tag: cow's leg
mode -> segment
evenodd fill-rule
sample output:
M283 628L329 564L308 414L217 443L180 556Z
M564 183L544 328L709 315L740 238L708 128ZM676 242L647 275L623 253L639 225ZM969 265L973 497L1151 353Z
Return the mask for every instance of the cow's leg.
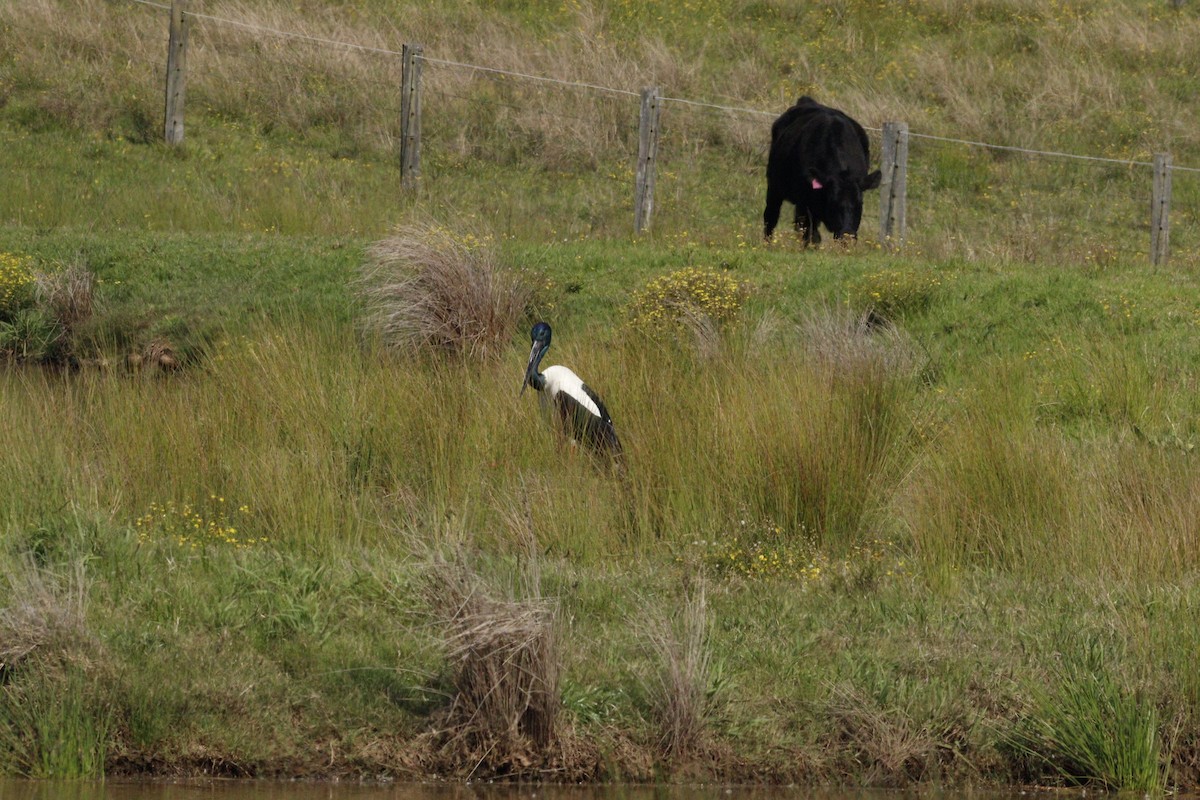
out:
M809 238L809 232L810 224L808 212L804 206L796 204L795 209L793 228L797 235L801 237L803 243L807 246Z
M804 240L806 245L813 245L820 244L821 238L818 227L820 222L813 214L811 209L805 208L805 233Z
M781 212L782 203L784 198L781 194L768 188L766 203L763 215L764 223L764 240L770 240L777 225Z

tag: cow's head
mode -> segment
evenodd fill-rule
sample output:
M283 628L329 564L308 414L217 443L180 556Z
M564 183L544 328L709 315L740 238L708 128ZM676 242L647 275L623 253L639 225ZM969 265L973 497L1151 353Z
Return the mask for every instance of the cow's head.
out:
M831 175L810 175L810 189L821 200L816 205L820 210L821 221L837 240L846 236L856 237L861 221L863 205L863 192L880 186L881 172L877 170L870 173L860 180L854 179L847 170Z

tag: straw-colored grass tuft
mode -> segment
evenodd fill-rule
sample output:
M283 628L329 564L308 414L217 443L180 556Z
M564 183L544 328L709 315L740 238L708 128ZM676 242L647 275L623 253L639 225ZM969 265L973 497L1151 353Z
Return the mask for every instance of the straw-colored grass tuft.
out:
M408 352L433 351L484 359L504 351L531 299L532 289L502 267L492 246L472 236L460 237L433 223L414 223L403 226L369 248L363 271L361 286L367 309L367 323L389 347Z
M84 626L86 587L81 564L71 576L61 578L39 567L29 559L23 559L6 576L10 601L0 609L0 673L17 669L40 652L48 654L55 648L65 648L82 637Z
M875 372L900 378L913 378L924 365L925 360L911 340L901 329L885 321L879 321L870 312L831 307L819 309L809 313L800 324L800 331L805 349L816 362L843 374L855 374Z
M644 636L656 658L659 667L649 687L652 707L659 728L661 748L669 760L678 762L701 752L710 738L709 724L713 708L711 648L708 639L708 619L706 589L701 578L687 597L674 622L664 618L648 621Z
M555 607L541 598L535 577L525 592L531 596L521 599L497 598L475 572L462 564L436 563L428 589L430 603L441 615L448 658L453 668L454 697L440 735L443 750L456 764L473 764L472 775L521 775L543 764L557 739L559 651L555 628Z
M836 727L838 737L852 756L853 768L863 770L865 784L882 787L892 787L939 779L953 769L968 740L971 722L969 712L953 697L933 695L931 699L900 681L892 680L892 685L879 683L856 687L832 686L828 712Z
M96 275L83 264L74 263L58 271L37 273L35 292L39 305L46 309L67 332L71 331L92 317L96 303L95 297Z

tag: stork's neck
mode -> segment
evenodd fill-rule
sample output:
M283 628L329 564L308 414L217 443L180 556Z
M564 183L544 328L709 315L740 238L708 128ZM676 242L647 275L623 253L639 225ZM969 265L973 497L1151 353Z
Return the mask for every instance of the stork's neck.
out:
M540 364L548 348L548 341L544 342L539 342L535 340L530 362L527 367L526 374L526 380L528 385L541 392L546 385L547 380L544 374L540 370Z

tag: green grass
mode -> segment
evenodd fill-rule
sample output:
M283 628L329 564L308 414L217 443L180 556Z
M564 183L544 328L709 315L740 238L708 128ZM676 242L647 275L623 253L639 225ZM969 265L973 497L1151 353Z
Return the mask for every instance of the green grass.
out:
M75 670L70 675L7 690L0 702L0 751L4 752L8 770L32 778L94 778L103 776L105 758L109 742L111 723L106 710L95 706L96 698L85 686L86 676Z
M1085 783L1141 791L1199 787L1196 645L1200 318L1195 176L1175 172L1171 266L1148 268L1148 169L1012 155L919 138L911 141L908 246L891 254L875 243L876 194L869 195L859 247L804 251L790 235L759 243L766 117L666 104L652 231L631 236L637 101L428 66L421 191L402 194L395 152L396 60L196 26L190 60L187 142L175 151L157 142L164 20L145 8L94 2L63 16L20 1L0 14L0 254L39 271L81 266L96 276L96 315L70 334L79 370L0 364L0 506L0 774L58 777L135 773L367 777L522 775L571 780L727 780L903 786ZM1132 160L1165 150L1196 167L1197 12L1129 3L978 4L845 2L794 8L771 2L607 3L474 4L415 4L400 31L387 4L212 7L214 15L386 48L422 40L427 55L635 90L655 82L668 95L778 111L808 91L875 125L902 118L917 132ZM429 597L429 573L441 557L468 565L497 596L520 599L531 570L557 609L562 711L557 753L473 753L447 732L461 650ZM370 245L409 220L440 222L534 284L533 309L492 361L389 353L368 329L356 283ZM571 365L606 399L625 447L625 473L609 476L563 444L519 387L534 313L555 325L551 362ZM679 333L631 323L654 299L653 282L686 269L721 273L745 286L744 308L715 332ZM182 370L154 371L137 355L156 345L181 355ZM662 635L689 608L689 625Z
M1106 647L1094 639L1082 642L1065 654L1054 678L1054 685L1039 701L1033 716L1033 748L1050 751L1047 757L1068 778L1082 783L1097 782L1109 788L1157 792L1163 789L1164 764L1161 755L1159 710L1147 698L1126 688L1107 663Z
M708 733L775 777L895 783L984 772L992 782L1055 776L1003 757L1018 722L1007 710L1038 697L1065 625L1135 625L1122 603L1081 609L1069 599L1119 585L1139 607L1165 588L1194 594L1190 458L1176 440L1139 438L1129 417L1081 409L1067 424L1039 409L1046 363L1027 357L1025 333L1006 331L980 352L983 368L935 358L914 372L888 371L878 338L830 353L808 347L816 323L793 319L802 333L729 332L714 357L667 340L645 351L645 340L581 323L591 311L568 312L554 351L596 383L618 416L629 459L629 484L613 483L561 449L527 397L515 397L525 347L517 331L510 354L494 365L399 362L365 346L347 323L261 323L224 339L185 374L155 379L89 370L73 378L10 369L4 376L5 413L14 426L3 480L30 488L3 504L9 553L36 552L51 566L83 561L96 576L88 625L106 645L96 667L123 676L106 694L124 748L109 754L110 769L130 769L149 756L199 770L213 759L231 774L383 769L406 773L397 751L423 727L446 687L435 639L411 590L430 551L458 541L482 550L499 580L531 531L554 595L569 620L562 691L581 734L655 747L657 718L642 714L657 669L630 619L675 602L690 573L710 572L711 660L722 665ZM1156 616L1136 650L1161 669L1151 683L1161 700L1194 696L1195 689L1156 652L1189 653L1173 644L1187 600ZM806 569L780 573L722 566L723 547L769 542L754 552L802 554ZM336 731L348 760L323 768L308 740L316 730ZM891 560L881 565L861 544L890 539ZM946 299L940 295L911 325L929 329ZM815 257L810 267L839 274L849 259ZM619 758L590 775L642 774ZM1185 726L1194 705L1186 701L1161 713ZM972 684L983 657L996 682ZM610 336L607 348L586 347L587 332ZM1164 405L1185 408L1191 400L1178 388ZM1065 359L1051 386L1079 369ZM831 290L816 288L810 301L820 309ZM953 333L923 349L943 353ZM1025 291L1004 295L1019 308ZM780 747L799 762L779 763Z

